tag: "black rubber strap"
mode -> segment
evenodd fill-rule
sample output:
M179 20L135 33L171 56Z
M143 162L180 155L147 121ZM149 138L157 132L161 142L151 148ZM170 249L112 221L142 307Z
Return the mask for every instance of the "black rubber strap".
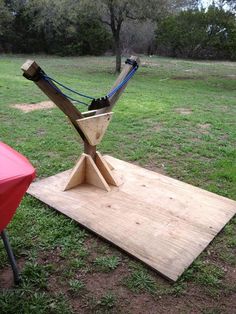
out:
M105 97L100 98L96 99L93 99L90 105L88 106L88 110L95 110L110 106L110 103L107 96Z
M38 82L42 77L44 73L44 71L39 67L36 72L33 76L31 76L25 73L23 73L23 76L29 80L36 82Z
M128 58L125 62L125 64L128 64L134 66L132 67L137 67L135 66L139 67L138 66L137 62L134 60Z

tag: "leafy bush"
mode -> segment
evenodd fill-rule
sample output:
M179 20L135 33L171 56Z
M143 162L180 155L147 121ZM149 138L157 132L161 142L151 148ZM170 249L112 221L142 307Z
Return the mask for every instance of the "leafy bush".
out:
M77 2L68 0L62 0L58 1L54 0L43 0L21 1L11 1L6 5L0 0L0 51L6 52L10 51L16 53L42 53L65 55L99 55L106 51L111 45L111 36L103 24L98 21L95 17L89 14L82 13Z
M189 10L180 12L178 15L173 15L166 18L160 23L156 31L156 36L158 51L161 54L174 57L208 59L227 59L236 60L236 22L234 14L221 8L210 6L208 11L200 10Z

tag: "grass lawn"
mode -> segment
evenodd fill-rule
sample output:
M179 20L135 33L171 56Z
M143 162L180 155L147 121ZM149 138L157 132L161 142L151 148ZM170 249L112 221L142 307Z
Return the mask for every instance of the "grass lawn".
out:
M23 283L18 287L12 286L7 259L0 240L0 313L187 313L236 313L236 218L233 219L175 284L170 283L149 268L102 240L69 219L31 197L26 195L8 229L11 242L23 275ZM191 184L236 200L236 63L224 62L196 62L154 57L152 58L143 57L141 66L114 110L113 120L99 149L103 153L108 153L118 158L132 162L152 170L157 171ZM0 56L0 139L28 157L37 170L38 178L49 176L72 167L82 151L82 147L62 112L56 108L34 111L26 113L10 106L21 103L36 103L47 100L44 94L31 82L22 77L20 66L28 56ZM49 74L68 85L96 97L104 95L114 82L114 58L108 57L55 58L37 56L35 58Z

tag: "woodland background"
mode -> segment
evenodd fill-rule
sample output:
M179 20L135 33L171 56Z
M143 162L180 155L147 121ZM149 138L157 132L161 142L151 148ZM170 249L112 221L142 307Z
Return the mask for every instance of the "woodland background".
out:
M220 0L213 2L208 6L205 1L191 0L152 0L148 1L142 0L99 0L95 1L83 0L78 1L72 0L0 0L0 53L32 53L55 54L63 56L74 55L93 55L116 54L116 71L120 70L121 55L129 53L140 53L150 55L156 54L166 56L182 58L201 59L236 60L236 21L235 14L236 0Z

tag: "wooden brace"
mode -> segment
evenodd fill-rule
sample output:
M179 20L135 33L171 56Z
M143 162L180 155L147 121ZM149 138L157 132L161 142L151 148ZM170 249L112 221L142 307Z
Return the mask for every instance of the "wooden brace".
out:
M92 159L90 155L83 153L75 166L72 171L68 181L65 186L64 191L69 190L78 186L84 183L91 184L108 192L112 189L108 185L118 186L122 183L115 178L110 166L102 156L99 152L96 152L95 160Z

